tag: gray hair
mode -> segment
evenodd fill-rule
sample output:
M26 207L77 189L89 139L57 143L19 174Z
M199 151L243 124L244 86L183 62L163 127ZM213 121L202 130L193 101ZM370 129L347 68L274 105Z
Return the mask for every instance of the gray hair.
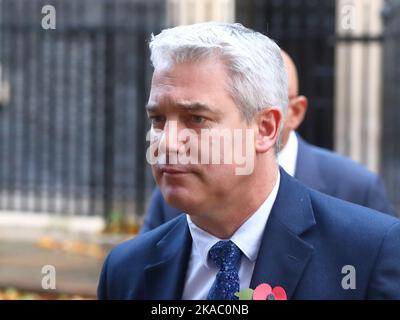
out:
M180 63L200 61L210 57L217 57L225 64L229 77L227 89L230 95L247 121L251 120L257 112L269 106L276 106L280 108L283 115L285 115L288 103L288 91L287 76L280 50L276 43L266 36L260 33L247 28L238 23L234 24L210 22L176 27L164 30L156 36L152 35L150 43L151 59L154 68Z

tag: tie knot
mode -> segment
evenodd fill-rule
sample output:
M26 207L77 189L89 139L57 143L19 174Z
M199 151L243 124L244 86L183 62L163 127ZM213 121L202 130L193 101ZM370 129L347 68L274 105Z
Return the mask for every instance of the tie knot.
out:
M241 256L241 252L239 248L230 240L228 241L220 241L213 245L209 251L209 255L211 259L220 270L224 270L237 269L239 260Z

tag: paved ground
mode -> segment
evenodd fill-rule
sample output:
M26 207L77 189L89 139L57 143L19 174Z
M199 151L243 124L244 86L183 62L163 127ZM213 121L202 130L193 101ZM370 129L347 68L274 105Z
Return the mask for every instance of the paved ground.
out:
M106 253L116 244L130 237L125 235L114 236L96 235L68 234L51 230L0 230L0 289L13 288L18 290L48 294L62 294L77 295L87 297L95 297L99 273ZM56 273L56 290L42 290L42 268L46 265L51 265L55 267Z

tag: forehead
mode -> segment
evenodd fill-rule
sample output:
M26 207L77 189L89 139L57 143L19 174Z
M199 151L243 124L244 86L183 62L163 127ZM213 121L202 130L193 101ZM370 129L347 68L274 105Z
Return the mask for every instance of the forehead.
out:
M224 66L218 59L209 59L204 61L191 63L182 63L155 69L152 80L149 102L150 105L159 105L164 103L170 103L173 101L199 101L205 104L215 105L218 100L225 100L230 98L226 89L228 77Z

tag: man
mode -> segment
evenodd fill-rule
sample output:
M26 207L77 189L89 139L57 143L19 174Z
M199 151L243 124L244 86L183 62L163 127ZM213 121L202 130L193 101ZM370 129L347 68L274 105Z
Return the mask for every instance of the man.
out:
M164 30L152 39L150 46L154 71L147 111L152 123L155 162L152 162L153 174L166 201L186 213L153 230L115 247L107 257L100 276L98 295L99 299L235 299L238 291L247 288L254 288L262 283L282 287L289 299L400 299L400 221L387 215L322 194L306 187L279 168L276 158L276 146L287 104L287 78L279 47L267 37L237 24L203 23ZM238 174L239 161L230 162L229 153L222 153L222 145L208 139L210 131L225 133L246 132L246 136L233 141L233 152L247 150L247 159L252 159L252 170L246 174ZM207 163L209 153L221 152L220 163ZM341 270L352 270L349 288ZM190 162L175 161L188 155ZM186 134L189 130L193 135L188 139ZM194 162L200 157L202 162Z
M296 178L309 187L332 196L392 215L396 216L394 209L387 196L382 179L362 166L349 159L328 150L311 145L304 141L295 131L302 123L307 110L308 102L307 98L299 94L297 69L293 61L287 53L282 51L283 58L288 75L288 81L289 103L282 133L282 139L281 143L283 147L278 156L278 161L285 171ZM150 201L149 208L140 231L142 233L150 230L178 216L182 211L167 204L163 198L159 188L155 188Z

